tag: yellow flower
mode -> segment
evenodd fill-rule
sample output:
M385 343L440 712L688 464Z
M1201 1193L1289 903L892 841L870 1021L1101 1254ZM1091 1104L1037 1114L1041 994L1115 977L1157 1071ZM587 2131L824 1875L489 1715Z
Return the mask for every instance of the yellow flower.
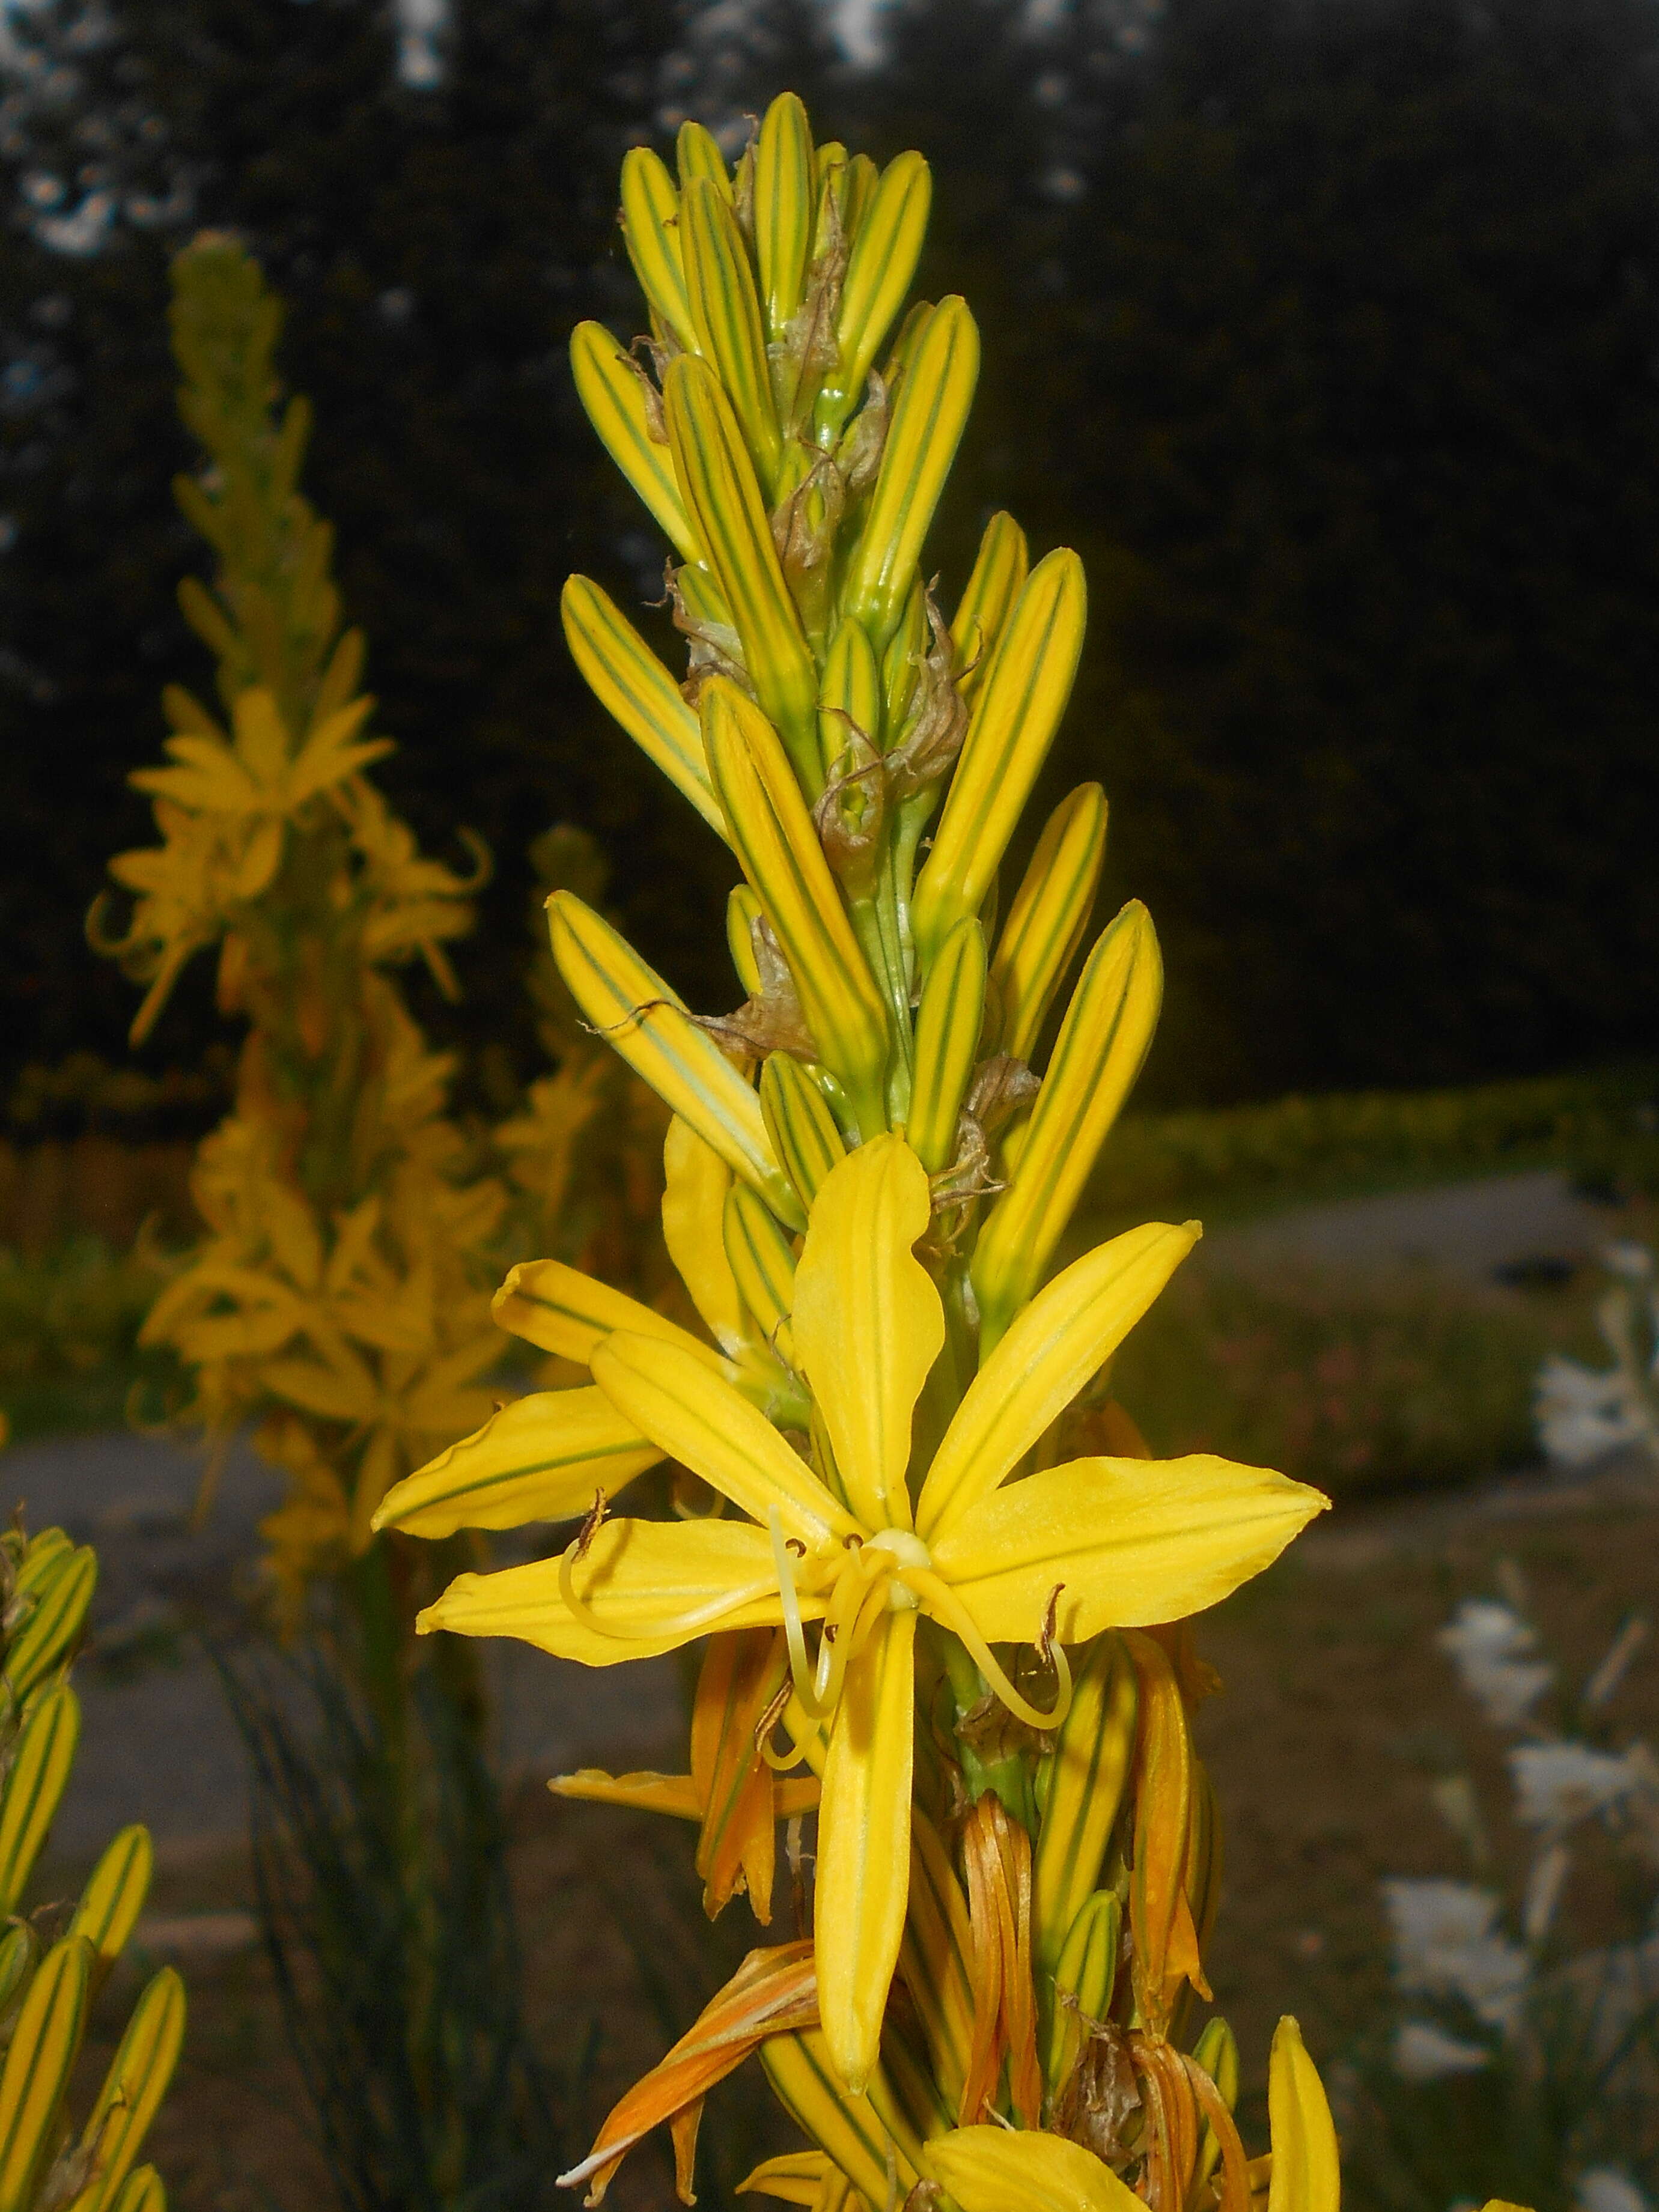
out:
M870 2075L906 1911L913 1751L915 1627L925 1616L962 1641L1004 1705L1033 1726L1052 1722L1067 1692L1064 1647L1114 1626L1158 1623L1210 1606L1267 1564L1326 1501L1283 1476L1204 1456L1164 1463L1094 1457L1006 1480L1151 1301L1192 1240L1192 1231L1154 1226L1117 1239L1062 1272L1020 1316L975 1378L919 1481L910 1468L913 1413L946 1333L939 1294L911 1250L931 1218L927 1173L901 1137L876 1137L834 1169L817 1194L796 1275L790 1323L795 1360L811 1392L816 1462L810 1466L704 1351L659 1323L647 1334L620 1327L590 1343L594 1394L657 1449L688 1465L748 1518L670 1525L593 1516L561 1560L460 1578L421 1619L424 1628L519 1636L560 1656L602 1665L675 1648L712 1629L783 1626L800 1713L827 1722L817 1864L817 1960L824 2036L841 2078L855 2093ZM1017 1688L990 1646L1012 1641L1051 1652L1059 1681L1056 1710L1036 1708ZM805 1624L824 1624L811 1652Z

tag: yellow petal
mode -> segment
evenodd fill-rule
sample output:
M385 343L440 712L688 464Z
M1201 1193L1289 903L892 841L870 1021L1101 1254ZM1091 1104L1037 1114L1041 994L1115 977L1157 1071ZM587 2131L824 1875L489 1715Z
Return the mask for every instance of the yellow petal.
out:
M688 799L722 839L726 837L725 819L709 780L698 717L684 700L672 675L602 589L584 577L572 576L564 586L561 605L565 635L576 664L595 696L651 761Z
M876 2065L884 2012L902 1937L908 1881L910 1805L915 1728L914 1610L884 1612L865 1649L851 1662L832 1726L819 1814L815 1922L820 2015L827 2051L841 2083L853 2095L864 2091Z
M1024 1307L970 1384L930 1467L918 1504L916 1527L929 1540L995 1489L1094 1374L1155 1299L1197 1240L1198 1227L1150 1224L1123 1233L1073 1263Z
M1026 536L1010 514L1000 511L987 523L974 568L951 623L959 693L970 706L985 678L1006 623L1024 586L1030 567Z
M918 878L914 914L917 946L924 972L952 927L965 914L980 910L1069 698L1084 635L1087 598L1081 563L1074 551L1061 548L1051 553L1032 571L1001 638L979 694L927 862Z
M921 2145L896 2111L890 2089L878 2069L867 2094L848 2095L836 2077L822 2030L801 2033L772 2038L761 2046L761 2063L780 2102L805 2135L819 2144L860 2193L865 2205L878 2212L893 2198L901 2203L921 2176Z
M679 492L668 447L652 437L647 396L638 370L612 334L598 322L586 321L578 325L571 338L571 358L577 393L593 428L623 476L684 559L694 562L701 557L698 542Z
M906 1479L915 1406L945 1340L944 1316L938 1292L912 1250L931 1218L927 1172L902 1139L889 1133L862 1146L832 1170L815 1200L795 1282L793 1326L796 1360L811 1386L848 1501L868 1529L912 1525Z
M786 2203L811 2207L816 2204L827 2180L837 2173L825 2154L818 2149L781 2154L761 2162L738 2185L735 2194L763 2193Z
M781 339L801 302L811 248L815 212L812 141L806 111L796 94L785 92L773 100L763 121L757 143L754 176L754 223L757 255L765 300L767 325L771 338Z
M574 1800L609 1803L654 1811L695 1822L702 1821L702 1809L692 1778L640 1771L614 1777L598 1769L582 1769L573 1774L551 1778L547 1787L555 1794Z
M479 1429L388 1490L373 1517L375 1529L395 1527L426 1538L439 1539L463 1528L507 1529L540 1521L555 1522L585 1516L599 1490L609 1499L661 1456L595 1388L534 1393L505 1406Z
M561 891L549 901L550 930L556 961L585 1017L672 1110L681 1115L790 1226L804 1227L804 1211L773 1157L755 1092L708 1034L692 1021L675 994L600 917L572 893Z
M1143 2202L1098 2157L1081 2145L1045 2132L1011 2130L1005 2126L981 2125L954 2130L927 2146L927 2157L930 2170L963 2212L1137 2212Z
M843 611L863 624L878 653L896 629L919 567L921 547L963 432L976 385L981 353L977 327L965 301L953 295L940 301L902 384L864 527L853 555L842 598Z
M1340 2190L1337 2140L1327 2097L1293 2016L1282 2016L1271 2048L1268 2094L1273 2160L1267 2212L1339 2212Z
M931 1546L934 1567L965 1604L986 1640L1036 1641L1050 1595L1060 1584L1060 1634L1067 1644L1088 1638L1108 1627L1154 1625L1204 1610L1270 1564L1305 1523L1330 1503L1322 1493L1279 1474L1204 1455L1165 1462L1092 1458L1049 1468L994 1492L953 1522Z
M678 1115L671 1120L664 1146L665 1187L661 1209L664 1239L671 1258L707 1328L730 1356L738 1358L749 1339L738 1288L722 1241L726 1203L734 1179L721 1158Z
M793 1305L796 1266L793 1252L769 1212L747 1187L733 1185L726 1198L721 1230L724 1248L744 1305L763 1340L785 1357L793 1350L787 1327Z
M776 1594L742 1597L773 1579L773 1550L767 1531L735 1521L658 1522L618 1518L605 1522L572 1571L576 1595L600 1627L574 1615L561 1595L561 1560L542 1560L489 1574L464 1573L416 1620L421 1633L441 1630L472 1636L510 1636L561 1657L605 1667L676 1649L713 1629L778 1626L782 1617ZM823 1604L803 1595L803 1617L820 1618Z
M988 1355L1043 1274L1116 1115L1141 1066L1155 1027L1161 996L1162 967L1150 919L1138 902L1131 902L1099 939L1079 980L1028 1125L1012 1148L1007 1187L988 1213L969 1272L980 1307L981 1358Z
M690 1468L758 1522L764 1540L769 1513L777 1508L786 1531L816 1550L858 1530L857 1523L769 1421L727 1382L676 1346L619 1333L592 1352L593 1377L623 1414L668 1455Z
M1003 926L990 970L1001 1016L1001 1050L1030 1062L1049 1006L1080 946L1087 927L1104 857L1108 805L1100 785L1087 784L1073 792L1049 817Z
M491 1303L496 1325L544 1350L580 1364L587 1364L594 1350L617 1329L676 1345L720 1372L721 1363L715 1353L674 1322L632 1297L558 1261L533 1261L514 1266Z
M699 338L698 349L717 372L742 428L747 447L764 485L775 484L781 451L759 299L729 194L704 177L687 183L681 194L679 238L689 301Z

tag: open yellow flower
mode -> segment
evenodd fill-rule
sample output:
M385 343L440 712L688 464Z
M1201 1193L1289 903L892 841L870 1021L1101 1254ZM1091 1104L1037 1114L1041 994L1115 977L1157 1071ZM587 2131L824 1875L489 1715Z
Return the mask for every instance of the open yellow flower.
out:
M908 1888L917 1620L924 1615L963 1644L996 1697L1032 1726L1054 1720L1070 1681L1062 1647L1113 1626L1159 1623L1209 1607L1267 1565L1326 1500L1279 1474L1202 1455L1165 1463L1090 1457L1006 1480L1158 1291L1195 1233L1157 1224L1121 1237L1066 1268L1024 1310L970 1385L926 1470L912 1468L912 1415L946 1335L939 1294L911 1249L930 1222L928 1176L902 1137L881 1135L835 1167L817 1194L794 1280L790 1323L794 1363L811 1391L812 1464L699 1346L619 1327L586 1353L599 1395L652 1445L693 1469L748 1518L669 1524L592 1515L561 1559L461 1578L421 1619L423 1628L518 1636L559 1656L600 1665L672 1650L711 1630L782 1625L789 1644L798 1710L827 1726L817 1861L817 1961L824 2038L839 2075L854 2093L870 2075L902 1934ZM1054 1660L1058 1702L1046 1711L1028 1702L991 1646L1034 1644Z

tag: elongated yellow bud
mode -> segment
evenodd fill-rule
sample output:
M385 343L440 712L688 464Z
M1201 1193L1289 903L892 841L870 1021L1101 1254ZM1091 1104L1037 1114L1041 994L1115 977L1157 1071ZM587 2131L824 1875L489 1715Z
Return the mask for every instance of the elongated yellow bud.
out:
M730 194L701 176L684 187L680 204L680 245L690 309L699 336L699 350L716 371L741 425L749 451L764 486L775 486L781 447L760 305L749 259L732 210Z
M9 1770L0 1814L0 1917L14 1912L55 1815L71 1770L79 1738L80 1709L74 1690L63 1682L42 1697L25 1722Z
M154 1851L148 1829L136 1823L121 1831L106 1849L87 1883L67 1934L84 1936L94 1948L95 1976L107 1972L122 1951L144 1901L153 1869Z
M771 1152L754 1091L705 1030L697 1026L673 992L603 919L570 892L558 892L549 902L550 931L556 963L583 1013L649 1086L792 1226L805 1227L805 1213Z
M855 619L847 618L837 628L827 655L820 692L819 738L825 769L830 771L854 737L861 734L878 750L881 749L883 697L881 670L867 633Z
M921 2147L876 2073L867 2090L853 2095L842 2087L830 2059L822 2031L772 2037L760 2047L761 2063L781 2103L808 2137L820 2146L872 2207L887 2203L894 2180L901 2197L915 2186L924 2165Z
M1238 2042L1227 2021L1218 2015L1207 2021L1193 2045L1192 2057L1211 2076L1229 2111L1236 2109L1239 2093L1241 2069ZM1195 2189L1206 2181L1221 2159L1221 2145L1214 2131L1206 2123L1202 2137L1194 2177Z
M109 2212L167 2212L167 2200L165 2188L156 2167L146 2165L130 2174L119 2191L109 2203Z
M1064 2089L1083 2048L1086 2021L1099 2022L1107 2017L1117 1967L1121 1933L1121 1907L1115 1892L1097 1890L1086 1899L1067 1933L1049 1981L1039 1975L1040 2043L1046 2105L1050 2106Z
M1001 1049L1017 1059L1030 1061L1044 1019L1085 934L1103 862L1108 806L1101 786L1087 783L1068 795L1049 817L1002 927L990 970L1001 1021Z
M682 499L666 440L652 435L651 402L641 374L611 333L598 322L579 324L571 338L571 361L578 395L593 428L625 478L684 560L700 558L697 538Z
M837 1124L820 1090L799 1063L784 1053L773 1053L763 1063L759 1091L764 1123L775 1151L805 1207L810 1207L826 1177L845 1156L845 1146Z
M770 1212L745 1186L734 1185L726 1198L722 1241L738 1290L763 1335L787 1360L790 1350L778 1333L786 1330L794 1300L795 1256Z
M186 2008L183 1982L170 1966L160 1972L143 1990L83 2132L82 2146L98 2159L94 2179L74 2203L70 2212L104 2212L125 2182L174 2070L183 2040Z
M956 1157L957 1121L977 1058L985 1005L987 958L983 933L977 921L969 916L954 929L927 976L916 1019L915 1068L908 1132L909 1142L930 1175L942 1174Z
M785 582L756 474L732 409L711 368L701 362L683 357L672 362L665 382L665 403L677 477L741 642L746 669L763 707L781 731L793 761L813 796L819 782L816 748L817 672L799 615Z
M890 739L901 730L909 712L919 679L920 663L927 646L928 627L924 592L919 578L913 581L900 623L888 641L881 657L881 679L886 730Z
M818 1054L844 1085L866 1134L874 1134L883 1124L883 1078L889 1050L884 1012L804 799L775 732L758 708L730 683L718 678L706 685L702 702L704 738L711 771L739 859L785 954Z
M731 178L717 141L705 125L690 118L680 125L676 142L676 163L682 194L698 179L708 182L730 204L732 191Z
M836 331L841 365L820 406L820 417L838 424L862 396L866 380L912 281L926 232L931 204L931 172L919 152L901 154L883 171L864 211L848 205L842 218L853 238ZM856 193L860 183L854 163L845 171L848 185Z
M1109 1633L1098 1638L1074 1669L1072 1705L1058 1735L1045 1779L1046 1792L1033 1864L1033 1943L1039 1970L1054 1973L1067 1936L1097 1885L1133 1761L1139 1687L1135 1670L1118 1636Z
M66 1542L43 1557L35 1572L33 1546L18 1577L17 1592L33 1597L33 1607L15 1636L6 1656L3 1679L12 1698L20 1707L71 1651L81 1635L97 1579L98 1561L90 1546L70 1547Z
M756 147L754 204L755 239L769 336L781 341L802 301L813 240L815 206L812 141L805 109L797 95L785 92L773 100L763 118Z
M689 300L678 234L679 196L666 167L651 149L635 147L624 158L622 167L621 191L623 237L631 263L651 308L683 349L696 352L699 340Z
M1336 2134L1323 2087L1293 2017L1285 2014L1278 2024L1270 2056L1268 2099L1273 2158L1267 2212L1339 2212L1340 2189Z
M30 2202L41 2170L56 2148L54 2120L81 2045L94 1953L87 1938L77 1935L61 1939L47 1953L24 1998L15 2025L0 2081L0 2212L21 2212Z
M976 2002L970 1963L974 1954L973 1929L967 1900L939 1831L924 1813L913 1818L909 1901L898 1970L918 2013L938 2086L950 2110L958 2110L970 2058Z
M1029 1124L1013 1148L1008 1186L990 1209L975 1253L970 1273L981 1310L982 1357L996 1343L1043 1274L1117 1113L1142 1064L1156 1022L1161 993L1161 965L1150 918L1139 902L1131 902L1103 934L1090 955L1066 1015Z
M975 563L951 625L960 695L969 706L982 685L1003 631L1028 578L1029 556L1025 534L1010 514L999 511L986 526Z
M738 884L728 895L726 915L727 945L738 977L747 996L757 996L763 988L754 946L754 925L763 916L760 901L748 884Z
M1031 573L1002 636L978 697L928 860L917 883L914 927L924 969L957 919L981 908L1069 699L1085 630L1086 594L1081 563L1074 551L1061 548L1048 555Z
M670 673L602 588L584 577L572 576L565 585L561 601L564 632L574 659L594 696L652 762L687 799L722 839L727 836L725 819L709 780L697 715L685 701Z
M866 524L854 552L843 596L843 610L864 623L878 649L897 629L919 568L921 549L959 443L976 386L980 356L978 329L964 301L953 296L940 302L902 384Z

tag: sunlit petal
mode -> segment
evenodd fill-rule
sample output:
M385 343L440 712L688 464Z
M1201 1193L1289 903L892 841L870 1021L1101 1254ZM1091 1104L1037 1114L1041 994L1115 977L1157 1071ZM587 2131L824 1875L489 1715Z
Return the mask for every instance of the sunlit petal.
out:
M586 1514L598 1490L609 1498L661 1456L596 1387L535 1394L507 1405L478 1430L395 1486L381 1502L374 1523L377 1528L394 1526L423 1537L440 1538L464 1527L505 1530L533 1521L560 1521Z

